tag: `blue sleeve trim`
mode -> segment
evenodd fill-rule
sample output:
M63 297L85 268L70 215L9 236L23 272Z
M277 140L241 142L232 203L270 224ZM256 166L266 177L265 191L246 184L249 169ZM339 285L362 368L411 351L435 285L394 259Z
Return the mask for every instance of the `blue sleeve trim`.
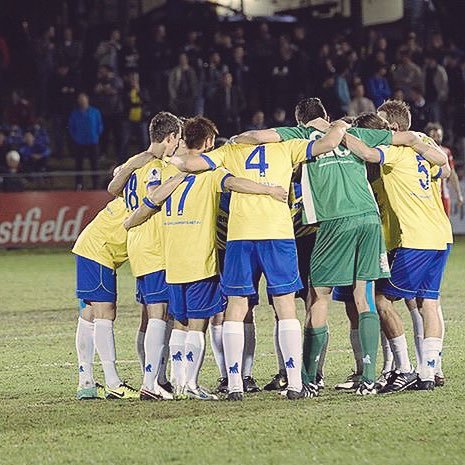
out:
M161 185L161 181L154 181L147 183L146 187L159 186Z
M314 145L315 140L309 142L307 146L306 153L306 158L309 160L311 160L313 156L312 153L313 143Z
M380 156L380 160L379 163L380 165L384 164L385 159L385 155L383 151L379 148L377 148L375 149L379 152Z
M442 169L440 166L438 173L434 176L433 175L432 179L437 179L441 177L442 173Z
M229 177L233 177L233 175L231 173L227 173L223 178L221 181L221 189L224 193L226 191L225 182Z
M211 170L215 170L217 167L215 163L207 155L203 154L199 155L207 162Z
M152 202L147 197L143 197L142 202L148 207L152 209L159 209L159 207Z

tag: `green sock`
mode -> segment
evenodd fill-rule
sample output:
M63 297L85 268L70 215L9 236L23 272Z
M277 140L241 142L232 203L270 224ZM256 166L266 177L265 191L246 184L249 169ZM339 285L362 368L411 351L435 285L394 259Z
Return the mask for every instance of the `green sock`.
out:
M376 378L376 362L378 346L379 342L380 326L379 318L377 313L367 312L359 314L359 334L362 351L363 363L363 380L370 382L374 382Z
M328 326L326 325L318 328L304 328L303 356L302 373L302 381L305 383L315 383L317 374L319 357L328 337Z

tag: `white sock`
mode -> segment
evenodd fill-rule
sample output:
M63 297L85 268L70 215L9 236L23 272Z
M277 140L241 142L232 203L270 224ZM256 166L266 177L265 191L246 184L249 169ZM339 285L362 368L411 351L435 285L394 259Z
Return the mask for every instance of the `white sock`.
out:
M164 340L164 344L160 364L158 375L158 384L163 385L168 382L167 373L167 369L169 358L169 343L174 322L170 318L166 323L165 335Z
M75 341L79 367L79 386L84 387L91 387L95 386L95 382L93 378L93 363L95 350L94 341L94 323L90 322L79 317L76 332L76 336Z
M323 379L324 375L324 367L328 348L329 344L330 335L329 328L328 329L327 336L324 344L320 353L320 357L318 362L317 375L321 376Z
M256 330L255 323L244 323L244 349L243 353L242 374L243 377L248 377L252 376L252 372L255 354L256 342Z
M383 331L381 331L381 342L383 354L383 366L382 373L388 373L396 368L395 364L394 357L389 340L388 340Z
M205 334L201 331L193 331L189 330L185 341L186 367L186 385L191 389L196 389L198 385L198 379L200 370L203 363L205 352Z
M286 370L283 357L279 343L278 321L275 317L273 336L274 336L273 342L274 340L274 346L275 352L277 359L278 369L279 373L284 374L286 373Z
M425 337L423 341L423 345L422 364L419 371L419 376L422 381L434 381L435 371L442 345L442 339L434 337Z
M350 329L350 341L354 356L355 362L355 371L357 375L361 375L363 372L363 359L362 350L359 337L359 329Z
M185 343L187 335L186 331L175 329L173 329L171 335L169 346L170 350L171 370L171 383L175 386L179 386L184 387L186 383L186 377L184 360L185 358Z
M424 333L423 319L418 309L414 308L410 313L412 319L414 336L415 348L415 352L417 365L417 371L422 363L422 354L423 352L422 347L423 343Z
M144 346L145 332L138 330L136 333L135 343L136 351L139 361L142 373L143 374L144 374L145 362L145 351Z
M405 334L403 334L395 338L389 339L390 345L394 358L396 369L403 373L408 373L412 371L412 367L409 359L408 352L407 344Z
M228 321L223 322L223 340L224 354L227 371L228 381L228 388L229 392L243 392L242 371L242 365L244 342L244 322Z
M142 385L143 387L152 391L154 390L154 385L157 378L164 346L165 336L166 322L160 319L150 318L148 321L146 332L144 345L145 353L145 360L144 375Z
M221 379L227 377L227 373L224 356L223 345L223 325L210 325L210 341L215 360L220 374Z
M302 362L302 332L300 323L298 319L285 319L279 321L278 327L279 335L279 341L286 369L288 381L288 389L299 392L302 390L301 368Z
M95 346L101 362L104 373L105 381L106 385L112 388L117 388L122 383L116 370L116 356L114 336L114 323L112 320L104 319L94 319L94 336Z
M442 356L443 348L445 333L445 326L442 309L441 305L438 305L438 314L440 319L441 325L441 337L442 341L441 348L439 355L437 366L434 374L440 377L444 377L444 375L442 369Z

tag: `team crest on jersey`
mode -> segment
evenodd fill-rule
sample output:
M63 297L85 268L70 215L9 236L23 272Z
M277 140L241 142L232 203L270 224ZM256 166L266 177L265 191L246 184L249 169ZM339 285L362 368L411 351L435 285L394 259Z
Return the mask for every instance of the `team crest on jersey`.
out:
M160 182L161 180L161 171L155 168L151 171L148 181L149 183L156 182Z
M380 254L380 260L379 260L381 271L384 272L388 273L390 271L389 266L389 264L387 254L386 252Z

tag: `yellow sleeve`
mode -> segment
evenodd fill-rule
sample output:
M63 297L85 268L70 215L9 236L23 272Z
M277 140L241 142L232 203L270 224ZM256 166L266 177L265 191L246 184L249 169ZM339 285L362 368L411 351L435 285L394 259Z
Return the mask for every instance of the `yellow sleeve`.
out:
M312 147L315 141L310 141L303 139L294 139L282 143L285 148L286 152L290 153L292 162L293 165L312 159Z
M379 146L375 149L379 151L381 157L380 162L381 165L389 166L397 163L401 157L402 150L395 146Z
M209 164L211 170L213 170L224 165L225 159L228 154L230 154L231 150L232 144L226 144L216 149L200 156Z
M216 169L212 174L212 181L215 188L216 192L221 193L227 191L227 190L224 184L227 178L233 176L230 172L223 168L219 168L221 169Z

